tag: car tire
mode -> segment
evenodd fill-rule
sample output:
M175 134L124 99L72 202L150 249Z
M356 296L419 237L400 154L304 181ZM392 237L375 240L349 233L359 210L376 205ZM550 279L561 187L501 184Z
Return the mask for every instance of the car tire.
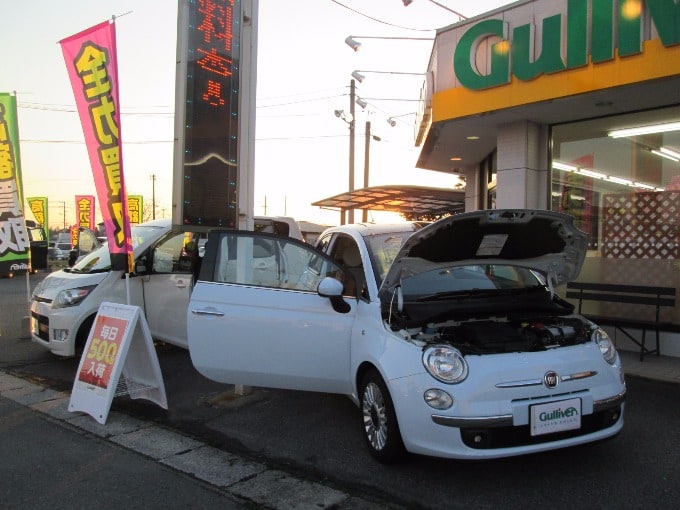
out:
M405 456L406 452L401 436L393 403L386 385L377 370L371 369L362 378L360 388L360 400L362 416L362 426L364 438L371 454L379 461L387 464L396 462Z

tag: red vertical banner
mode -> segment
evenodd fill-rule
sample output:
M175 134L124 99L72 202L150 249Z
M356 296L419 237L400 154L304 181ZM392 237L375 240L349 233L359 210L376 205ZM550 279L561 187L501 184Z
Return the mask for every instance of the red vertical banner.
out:
M115 23L107 21L65 39L60 42L83 130L111 255L112 269L133 272L133 252L124 178L120 126L120 115L115 27Z
M86 227L93 231L95 230L95 197L91 195L83 196L85 195L76 195L77 225L79 227Z

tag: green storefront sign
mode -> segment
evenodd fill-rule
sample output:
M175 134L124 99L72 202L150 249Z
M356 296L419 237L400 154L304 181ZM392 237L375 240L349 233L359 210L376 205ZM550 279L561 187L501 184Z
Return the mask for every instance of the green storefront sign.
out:
M453 60L455 74L460 83L466 88L476 90L508 84L512 75L523 81L529 81L543 74L553 73L588 65L588 0L568 0L566 31L562 31L562 13L544 19L542 27L541 54L532 60L534 44L533 38L534 26L530 23L515 27L508 46L508 23L497 19L488 19L475 24L464 33L456 47ZM643 37L642 14L645 3L662 44L666 47L680 43L680 4L672 0L620 0L591 0L592 12L590 35L591 43L590 56L594 64L611 60L615 57L615 47L620 58L641 53ZM479 43L491 37L503 39L492 46L489 75L482 75L474 68L473 61ZM566 62L562 57L563 39L566 35ZM614 4L618 6L615 13Z

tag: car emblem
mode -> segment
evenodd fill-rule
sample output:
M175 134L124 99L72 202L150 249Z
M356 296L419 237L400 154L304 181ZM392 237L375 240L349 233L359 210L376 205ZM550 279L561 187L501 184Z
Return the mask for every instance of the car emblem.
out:
M551 371L546 372L543 379L544 383L547 388L554 388L558 385L559 381L559 377L556 372L551 370Z

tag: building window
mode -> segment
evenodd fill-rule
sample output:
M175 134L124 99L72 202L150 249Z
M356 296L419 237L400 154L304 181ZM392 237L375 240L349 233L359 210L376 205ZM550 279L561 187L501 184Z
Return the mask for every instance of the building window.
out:
M680 129L663 132L664 124L680 122L680 106L552 126L551 208L575 216L577 226L590 235L589 253L579 278L584 281L592 281L680 287L676 266L680 255ZM648 126L647 134L625 133L618 137L611 136L615 130Z

